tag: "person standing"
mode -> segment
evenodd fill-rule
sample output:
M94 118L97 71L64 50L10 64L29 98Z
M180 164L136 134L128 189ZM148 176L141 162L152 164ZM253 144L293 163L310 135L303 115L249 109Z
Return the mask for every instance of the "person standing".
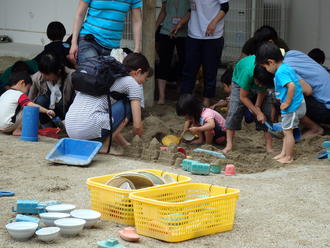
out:
M75 16L73 27L72 43L70 51L70 55L71 59L78 59L78 63L90 57L100 55L110 55L112 48L119 48L125 24L127 14L132 8L132 19L134 43L134 52L141 52L142 20L141 12L142 0L116 0L108 1L86 0L80 0Z
M176 77L177 82L180 81L184 62L185 45L187 33L187 24L181 29L173 36L171 32L175 26L182 18L187 12L189 8L189 0L162 0L162 7L156 22L156 31L162 23L159 36L159 72L157 78L158 83L159 97L158 104L165 104L165 95L166 83L171 77L171 67L170 67L174 52L175 47L177 52L178 58L178 69Z
M210 100L215 94L217 67L220 61L221 56L224 43L223 33L224 29L224 18L229 9L229 0L190 0L190 9L185 16L176 26L173 31L174 35L189 19L188 28L188 35L186 45L186 51L185 64L183 70L183 78L181 84L181 94L192 93L195 85L196 75L202 64L204 81L203 104L206 106L210 106Z

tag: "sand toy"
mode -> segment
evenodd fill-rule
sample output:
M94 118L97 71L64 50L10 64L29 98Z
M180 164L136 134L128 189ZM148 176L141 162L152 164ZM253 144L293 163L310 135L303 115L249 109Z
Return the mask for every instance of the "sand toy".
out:
M178 137L174 135L169 135L165 136L162 140L163 145L168 146L170 146L172 144L178 145L179 144L181 139Z
M225 158L224 154L222 153L209 150L205 149L197 148L192 151L197 152L204 153L220 158Z
M0 197L2 197L9 196L7 197L11 196L14 196L15 194L15 193L8 191L0 191Z
M82 140L68 138L64 138L59 140L53 149L48 154L45 159L54 163L64 164L68 165L85 166L89 165L94 157L102 146L101 142L94 141Z
M46 205L40 203L39 201L35 200L18 200L16 204L16 209L13 208L12 211L15 212L25 214L37 214L46 212Z
M118 240L111 238L110 239L103 241L99 241L97 242L98 248L125 248L125 246L121 245L118 241Z
M133 227L127 227L119 231L119 234L122 239L130 242L138 242L140 238L140 237L136 232L135 228Z
M224 174L229 176L230 175L234 175L236 174L236 170L234 165L232 164L227 164L225 168L225 172Z

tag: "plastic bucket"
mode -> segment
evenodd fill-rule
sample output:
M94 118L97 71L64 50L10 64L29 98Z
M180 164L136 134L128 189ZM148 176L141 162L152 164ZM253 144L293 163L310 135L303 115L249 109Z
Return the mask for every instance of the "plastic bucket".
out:
M22 133L20 139L24 141L30 141L34 142L38 141L38 135L39 115L39 107L26 106L23 108L22 127Z

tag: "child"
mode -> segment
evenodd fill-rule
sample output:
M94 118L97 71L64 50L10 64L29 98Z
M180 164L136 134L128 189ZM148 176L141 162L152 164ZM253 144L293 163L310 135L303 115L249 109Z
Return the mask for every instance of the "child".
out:
M284 134L282 152L273 158L281 163L291 163L293 160L293 151L295 142L293 134L293 129L298 127L299 121L306 113L306 108L302 88L298 80L298 78L294 70L288 65L283 63L283 57L279 48L274 43L265 43L258 48L256 55L256 63L264 67L269 72L275 74L275 94L281 103L280 107L282 120L282 127Z
M112 135L114 141L118 146L111 145L110 154L115 155L123 155L122 148L126 147L130 145L121 134L122 130L127 124L132 114L133 120L133 131L134 135L141 136L143 131L141 116L141 110L144 106L144 97L142 84L147 80L145 79L153 73L147 60L144 55L137 53L132 53L126 56L123 63L127 68L130 76L123 77L116 80L110 90L112 92L118 92L127 96L128 101L122 100L117 101L111 99L112 108L113 130L110 130L107 95L99 96L94 96L78 92L66 115L65 122L66 130L70 138L85 139L102 139L103 145L99 153L106 153L110 140L110 131Z
M0 130L5 133L9 133L18 136L21 134L21 129L22 113L21 109L25 106L31 106L38 107L41 113L44 113L53 118L55 115L54 111L46 109L41 106L37 104L32 103L26 95L32 85L32 81L30 75L26 72L13 72L10 77L10 87L0 98L0 104L1 108L0 113Z
M253 75L255 66L255 56L247 56L239 61L235 66L232 79L230 101L229 108L226 119L226 135L227 143L223 151L225 153L232 151L234 137L236 130L241 130L241 123L246 109L250 110L256 118L258 122L263 123L267 120L271 120L271 101L266 88L258 87L255 83ZM272 137L268 132L264 132L267 152L273 152L272 143ZM257 98L256 99L254 104L253 98ZM256 129L259 129L258 125Z
M233 69L231 66L227 68L223 75L222 75L220 80L223 84L223 90L226 95L230 95L231 91L231 87L233 71ZM212 109L227 107L229 103L230 99L229 97L226 97L225 101L224 99L219 100L216 104L215 104L210 107Z
M43 51L33 59L38 63L39 66L42 56L45 54L51 53L56 55L60 60L63 64L70 68L74 67L73 61L70 60L69 57L70 44L66 43L68 42L63 42L63 40L66 34L66 30L64 26L61 22L55 21L48 24L46 33L48 38L51 42L45 46Z
M189 130L200 138L192 141L191 144L203 144L201 143L212 144L214 140L214 142L218 144L222 143L225 139L225 131L224 127L225 123L225 119L217 112L209 108L204 108L201 102L200 102L190 94L185 94L179 97L176 108L176 111L179 116L185 116L186 118L184 125L183 131Z

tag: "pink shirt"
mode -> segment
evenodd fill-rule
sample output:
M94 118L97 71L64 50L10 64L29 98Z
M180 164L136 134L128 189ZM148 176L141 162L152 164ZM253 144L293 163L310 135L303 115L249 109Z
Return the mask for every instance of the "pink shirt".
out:
M226 121L222 115L216 111L209 108L204 108L202 112L201 117L200 124L203 125L210 119L214 119L215 123L217 123L225 132L225 123Z

